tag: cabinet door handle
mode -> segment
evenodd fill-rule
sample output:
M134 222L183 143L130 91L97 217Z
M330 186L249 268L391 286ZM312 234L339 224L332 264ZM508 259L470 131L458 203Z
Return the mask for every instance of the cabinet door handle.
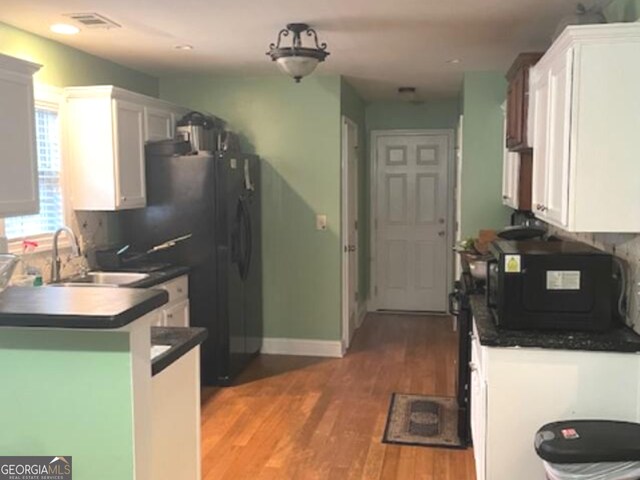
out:
M183 293L183 289L181 288L177 288L177 292L181 294Z
M167 318L172 319L173 318L173 314L169 314L168 313Z

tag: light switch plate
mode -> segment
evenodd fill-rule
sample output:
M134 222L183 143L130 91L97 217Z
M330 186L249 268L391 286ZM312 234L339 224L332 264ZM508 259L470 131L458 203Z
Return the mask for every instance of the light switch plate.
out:
M319 230L326 230L327 228L327 215L323 214L317 214L316 217L316 229Z

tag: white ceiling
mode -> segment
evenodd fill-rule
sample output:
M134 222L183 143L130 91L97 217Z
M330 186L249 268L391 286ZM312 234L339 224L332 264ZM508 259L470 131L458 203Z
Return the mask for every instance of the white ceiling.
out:
M398 86L416 86L421 100L456 95L460 88L463 71L479 70L505 70L519 52L545 49L561 17L574 11L577 0L228 0L21 0L3 3L0 13L0 21L59 41L74 47L157 76L194 72L241 74L280 74L265 53L281 28L288 22L307 22L317 29L320 41L327 42L331 55L318 69L318 73L332 73L345 75L366 99L395 98ZM48 30L51 23L68 21L64 13L97 12L122 25L121 29L84 30L76 36L55 35ZM174 45L191 44L196 48L192 51L176 51ZM460 59L460 64L446 63L453 58Z

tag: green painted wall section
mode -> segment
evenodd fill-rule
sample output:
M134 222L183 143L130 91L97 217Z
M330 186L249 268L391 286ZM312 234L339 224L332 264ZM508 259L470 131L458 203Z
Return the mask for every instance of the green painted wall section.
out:
M634 22L640 20L640 0L613 0L604 10L605 16L609 22Z
M457 127L459 112L458 99L442 99L416 104L399 101L377 101L369 103L366 110L367 126L368 130L403 129L452 129Z
M158 96L158 80L151 76L86 53L54 41L30 33L0 22L0 53L20 58L37 63L43 66L36 75L36 81L58 87L90 85L114 85L127 89L152 96Z
M255 77L190 75L183 77L160 78L160 98L197 109L206 110L227 120L231 129L239 133L247 151L258 153L262 157L263 231L263 289L265 336L273 337L340 340L340 139L341 81L339 76L310 76L297 84L284 75ZM315 227L315 214L327 214L328 230L319 232Z
M368 188L368 169L366 119L366 103L346 80L341 78L341 113L358 125L358 160L359 164L358 173L358 288L359 303L363 303L368 297L369 286L368 271L369 256L368 249L368 237L369 233L368 226L369 221L368 216L369 193Z
M500 228L508 225L510 210L501 203L503 147L503 114L500 105L505 101L507 84L503 73L495 72L469 72L464 74L463 91L463 109L464 113L463 128L461 200L461 226L462 238L476 236L479 229L486 228Z
M38 456L73 456L73 478L98 480L133 479L133 435L131 369L128 334L102 331L70 331L2 328L0 336L0 384L0 450L3 455Z

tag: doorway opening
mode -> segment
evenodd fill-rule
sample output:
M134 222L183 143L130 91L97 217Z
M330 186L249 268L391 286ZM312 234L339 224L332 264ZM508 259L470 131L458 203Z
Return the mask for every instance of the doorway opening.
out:
M448 304L447 299L453 277L453 241L455 237L454 148L454 130L385 130L371 132L371 264L371 310L446 312Z

